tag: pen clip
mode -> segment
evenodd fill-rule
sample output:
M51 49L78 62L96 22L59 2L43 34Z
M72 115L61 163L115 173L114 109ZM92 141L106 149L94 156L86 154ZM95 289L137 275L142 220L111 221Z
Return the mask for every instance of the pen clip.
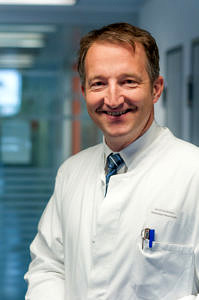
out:
M144 240L149 240L149 248L152 248L153 244L153 241L155 241L155 229L146 228L141 231L142 243L142 250L144 246Z

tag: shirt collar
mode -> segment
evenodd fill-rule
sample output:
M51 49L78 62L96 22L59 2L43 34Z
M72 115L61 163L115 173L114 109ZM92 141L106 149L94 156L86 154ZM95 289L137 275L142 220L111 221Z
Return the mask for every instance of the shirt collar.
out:
M133 161L134 161L136 157L150 145L151 145L154 140L159 136L161 129L161 127L154 121L148 130L140 137L125 148L119 152L124 161L127 168L128 169ZM114 153L107 145L105 141L105 139L103 139L104 149L104 166L105 168L107 158L110 153Z

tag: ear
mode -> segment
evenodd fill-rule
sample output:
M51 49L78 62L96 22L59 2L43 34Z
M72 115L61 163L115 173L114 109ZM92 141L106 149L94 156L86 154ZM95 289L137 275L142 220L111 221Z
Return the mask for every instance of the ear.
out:
M154 81L153 86L153 103L156 103L160 97L163 91L164 85L164 80L162 76L160 76Z

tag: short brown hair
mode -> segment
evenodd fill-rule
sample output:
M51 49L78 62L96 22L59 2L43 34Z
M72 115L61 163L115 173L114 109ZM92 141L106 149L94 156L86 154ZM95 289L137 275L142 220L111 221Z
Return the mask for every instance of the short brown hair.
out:
M135 48L135 42L139 43L143 45L147 58L148 62L147 63L147 71L149 75L152 84L159 75L159 53L157 45L155 40L150 33L142 29L127 23L115 23L103 27L99 29L91 31L81 39L77 65L82 85L85 86L85 60L87 52L94 42L101 41L105 41L113 43L127 43L131 45L134 50Z

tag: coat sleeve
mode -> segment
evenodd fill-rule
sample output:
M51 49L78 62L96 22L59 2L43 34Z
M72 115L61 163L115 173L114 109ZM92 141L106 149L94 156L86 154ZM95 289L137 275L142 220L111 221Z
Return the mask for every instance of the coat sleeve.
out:
M57 197L61 197L59 196L60 190L57 178L54 193L49 202L40 220L38 228L38 232L34 240L31 245L30 249L32 261L30 263L28 272L26 273L24 277L28 284L28 287L25 299L28 300L36 300L40 299L45 300L64 300L64 282L65 278L64 265L64 255L62 234L60 218Z
M195 273L194 271L195 275L195 280L197 288L198 293L199 291L199 245L198 245L195 250L194 253ZM189 295L179 299L177 300L199 300L199 294L195 295Z
M198 296L190 295L188 296L186 296L182 298L178 299L179 300L194 300L199 299Z

